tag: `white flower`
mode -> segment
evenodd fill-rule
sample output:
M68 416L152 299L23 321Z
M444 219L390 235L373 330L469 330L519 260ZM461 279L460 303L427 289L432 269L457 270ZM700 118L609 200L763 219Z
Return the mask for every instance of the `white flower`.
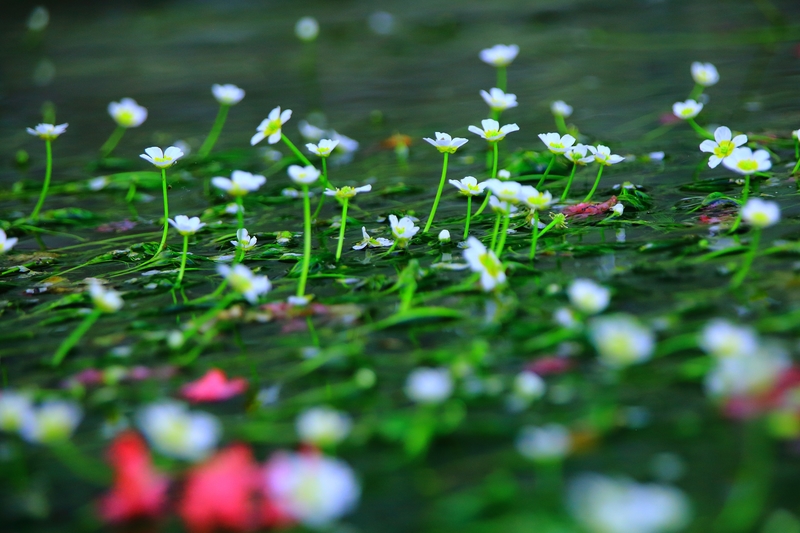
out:
M318 446L330 446L338 444L346 438L352 427L352 421L347 414L325 407L315 407L306 410L299 415L296 422L296 429L301 441Z
M732 131L724 125L716 129L714 133L715 140L704 140L700 145L700 151L707 153L711 153L708 164L710 168L715 168L727 157L731 155L739 147L747 143L748 139L746 135L738 135L732 139Z
M800 129L796 130L793 130L792 133L792 138L796 139L800 138Z
M198 461L208 456L214 450L221 435L221 426L217 418L209 413L201 412L190 412L185 404L169 400L164 400L141 408L136 417L137 425L153 448L166 456L193 461Z
M493 212L498 213L505 215L514 213L518 211L517 207L510 202L500 200L495 196L490 196L489 201L489 206Z
M497 178L502 180L506 180L510 179L511 175L510 171L506 169L499 169L497 173Z
M545 144L549 151L555 154L562 154L569 150L575 143L576 139L571 135L567 134L562 137L559 133L545 133L538 135L542 142Z
M505 125L501 127L497 121L493 119L485 119L481 121L482 129L475 126L469 126L467 130L478 135L490 142L496 142L501 140L509 133L520 130L516 123Z
M312 164L304 167L297 165L291 165L288 169L288 173L291 180L297 184L308 185L316 182L321 174Z
M734 324L722 319L714 319L705 326L701 334L699 345L701 349L717 358L723 358L749 355L754 353L758 347L758 339L754 330L749 327Z
M616 203L612 208L613 214L612 216L621 216L624 212L624 204L620 203Z
M476 178L472 176L468 176L458 180L448 180L449 183L457 188L462 195L467 196L476 196L482 194L486 186L485 182L478 183Z
M566 118L570 116L573 112L573 108L561 100L552 102L550 109L552 114L556 116L561 116Z
M647 157L648 157L650 161L657 162L663 161L665 156L665 152L663 151L655 151L657 152L653 152L649 153Z
M102 190L108 185L110 181L107 176L99 176L88 181L88 185L89 190L96 191Z
M281 140L282 132L281 127L291 118L292 110L288 109L281 111L280 105L271 111L266 119L261 122L257 128L257 133L251 138L250 145L255 145L265 138L268 138L268 144L275 144Z
M261 175L255 175L251 173L239 170L234 170L231 175L230 179L223 177L214 177L211 181L212 185L226 192L232 196L243 196L251 192L255 191L260 187L266 183L266 178Z
M505 45L499 44L489 48L481 50L480 55L480 59L487 64L497 67L501 67L509 65L516 57L519 53L519 49L518 45Z
M505 269L493 251L489 250L475 237L469 237L467 241L467 248L463 251L463 256L473 272L479 272L481 275L481 285L484 291L488 292L505 283L506 279Z
M517 98L515 94L507 93L498 88L493 88L488 92L481 89L480 94L489 107L494 111L503 111L510 108L517 107Z
M776 224L780 219L780 207L776 202L766 201L756 198L751 198L741 209L742 219L751 226L758 228L765 228Z
M6 233L0 228L0 254L10 251L18 242L18 238L11 237L11 238L7 237Z
M218 273L226 279L230 284L233 290L243 295L250 303L255 304L259 296L268 293L272 288L271 283L266 276L257 276L247 267L241 264L237 264L232 267L225 265L218 265L217 269Z
M619 163L624 160L624 157L615 154L611 154L609 147L602 145L597 145L596 147L592 146L587 146L588 150L593 154L594 161L603 166L608 166Z
M689 502L685 495L677 489L667 485L649 484L640 484L627 478L611 478L595 474L584 474L569 485L569 506L572 514L586 529L589 533L670 533L680 531L688 524L690 516Z
M353 139L337 132L333 130L331 133L334 140L338 142L338 144L336 147L336 151L345 154L350 154L356 151L359 147L359 143Z
M254 236L251 237L246 229L242 228L237 230L236 235L236 240L230 242L233 246L242 250L243 251L248 251L255 247L258 239Z
M307 141L320 141L325 134L325 130L322 129L309 123L305 120L301 120L298 124L298 128L302 137Z
M445 153L452 154L456 152L456 150L468 142L468 140L464 138L452 138L448 133L435 132L436 140L429 138L424 138L422 139L434 146L441 153Z
M564 153L564 156L575 164L586 165L595 161L595 155L587 155L589 148L588 146L581 144L577 144Z
M298 20L295 26L295 35L301 40L307 42L313 41L317 38L319 31L319 25L316 19L307 15Z
M693 78L696 83L702 86L707 87L715 85L719 80L719 75L717 69L713 64L709 63L693 62L691 66L691 73Z
M283 513L307 526L319 529L335 521L353 509L358 502L360 495L360 487L351 468L343 461L316 454L301 454L282 452L273 455L264 469L264 492L269 495L269 500Z
M159 168L167 168L171 166L180 158L185 154L179 147L171 146L164 151L158 147L145 148L145 154L139 156Z
M26 131L30 134L38 137L43 140L53 140L66 131L68 124L66 123L59 125L40 123L34 128L26 128Z
M734 149L732 153L722 161L723 165L727 168L743 175L750 175L759 172L769 170L772 166L769 152L763 149L754 151L747 147L740 147Z
M361 187L354 187L346 186L339 188L325 190L324 194L328 196L335 196L336 198L341 200L346 199L350 199L354 197L359 193L370 192L373 187L369 184Z
M549 424L541 427L529 426L523 427L515 442L516 449L523 456L531 460L546 462L560 460L568 454L571 444L570 431L563 426L558 424Z
M220 104L232 106L240 102L245 97L245 91L233 84L226 84L222 85L218 84L212 84L212 93L214 97Z
M184 215L177 215L173 221L173 219L168 219L168 223L174 227L178 231L180 235L185 236L194 234L207 224L201 223L199 217L192 217L190 218Z
M574 280L570 285L567 291L568 296L573 306L583 313L591 315L599 313L606 309L610 301L610 290L600 285L589 279L578 278Z
M35 413L31 399L27 394L17 392L7 389L0 393L0 430L8 432L18 432L28 420L35 418Z
M111 102L108 106L108 112L115 122L120 126L126 128L131 128L140 126L146 119L148 114L147 109L137 104L136 100L129 98L124 98L119 102Z
M575 313L570 307L559 307L553 314L553 320L561 326L569 329L576 328L580 325Z
M514 181L502 181L495 179L490 179L484 182L485 187L489 189L498 199L505 202L516 203L520 202L520 192L523 186L519 183Z
M691 99L689 99L684 102L677 102L673 104L673 114L677 117L684 120L696 117L703 108L703 104Z
M338 140L320 139L318 144L308 143L306 147L308 151L321 157L326 157L330 156L333 151L337 146L341 142Z
M110 289L106 289L100 284L93 280L89 285L89 294L94 306L99 310L105 313L112 313L117 311L122 307L124 303L119 292Z
M633 316L622 314L593 318L589 325L589 336L599 355L601 361L611 367L622 367L643 362L651 358L655 345L654 335L650 329L642 325Z
M239 211L244 212L244 208L235 203L230 203L225 206L225 213L233 215L236 215Z
M791 362L784 352L769 347L759 347L755 351L717 359L716 364L706 376L705 381L705 387L708 394L715 398L727 398L737 396L744 396L761 394L769 390L780 376L791 366Z
M51 400L43 403L33 411L33 416L25 419L20 429L20 434L26 441L34 443L52 443L69 439L79 424L83 416L81 407L76 403L72 401Z
M446 229L442 229L438 236L438 239L440 243L449 243L451 239L450 231Z
M421 367L415 369L408 375L404 389L407 396L413 401L417 403L433 404L440 403L447 399L451 396L453 389L453 383L450 372L447 368L431 368Z
M309 304L313 298L311 295L299 296L294 295L287 298L287 303L293 306L298 306L302 307Z
M541 398L544 394L546 390L546 385L543 379L536 373L529 371L522 371L515 376L512 386L512 390L515 395L526 400L535 400Z
M393 245L393 241L388 239L382 238L373 238L367 233L366 229L362 225L362 232L363 240L353 246L353 250L360 250L365 248L368 246L372 248L383 247L389 247Z
M396 216L392 214L389 218L392 233L396 240L398 245L402 247L406 245L410 240L419 231L419 227L415 226L414 222L408 217L404 217L398 220Z
M552 194L548 191L541 192L532 186L527 185L520 188L518 199L524 203L533 211L540 211L549 207L552 202Z

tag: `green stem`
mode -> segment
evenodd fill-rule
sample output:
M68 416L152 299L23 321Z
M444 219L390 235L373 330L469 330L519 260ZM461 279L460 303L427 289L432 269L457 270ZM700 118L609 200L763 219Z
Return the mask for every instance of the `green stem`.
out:
M136 185L135 181L132 180L127 191L125 199L126 203L132 203L135 197L136 191Z
M577 164L578 163L574 163L572 168L566 185L565 189L562 194L561 199L561 203L565 201L568 195L574 177L576 172Z
M193 320L191 325L183 334L184 342L193 337L207 322L215 317L220 311L228 306L234 300L239 297L238 294L231 293L220 301L208 311L195 320Z
M568 133L568 129L566 124L565 119L562 115L554 115L555 123L560 134L563 135Z
M45 140L46 150L46 171L44 183L37 203L31 216L32 219L36 220L44 203L50 184L52 172L52 151L51 140Z
M689 96L689 99L693 99L693 100L697 101L704 91L704 87L701 85L696 83Z
M176 282L175 287L180 287L182 280L184 276L187 259L188 251L188 245L189 235L187 234L183 236L183 245L181 261L179 272Z
M466 240L468 236L470 224L471 216L472 194L467 197L468 206L467 204L467 212L465 225L464 232L463 240Z
M308 158L291 142L285 134L281 133L281 138L283 141L290 149L301 162L308 166L312 166L312 164Z
M798 172L798 169L800 169L800 140L799 140L795 142L795 151L796 159L799 159L798 160L791 173L792 175Z
M322 177L323 187L333 189L333 188L327 178L327 168L326 159L328 158L322 157L322 169L323 167ZM320 212L324 202L325 196L324 192L323 192L318 203L318 205L312 217L312 220L316 220Z
M493 141L493 154L492 179L496 179L497 174L498 158L498 143ZM488 206L490 194L487 191L485 199L479 209L475 214L475 216L479 216L485 209Z
M240 230L244 228L244 216L243 197L239 195L236 196L237 212L237 226Z
M549 163L544 173L541 178L536 187L537 189L541 189L554 164L557 156L553 154Z
M218 139L224 126L230 106L226 104L221 104L214 123L206 139L198 152L198 157L201 159L205 159L210 153Z
M158 256L163 250L165 248L169 224L168 223L169 211L167 190L166 169L162 167L162 189L164 209L163 229L162 238L158 249L153 257Z
M97 320L101 316L102 311L98 309L93 309L91 313L85 317L83 321L79 325L62 343L57 350L52 359L52 366L59 366L67 354L85 334Z
M741 207L745 205L749 196L749 192L750 176L749 174L745 176L745 182L742 193L740 203ZM736 231L741 223L742 218L741 209L740 208L735 221L728 233L732 233Z
M734 289L740 286L747 276L756 255L760 239L761 231L759 228L754 228L753 231L750 248L739 270L732 280L730 286Z
M311 223L310 204L308 186L303 184L302 188L304 216L304 252L301 275L297 290L297 296L302 298L305 294L305 290L310 262L311 248Z
M533 261L535 257L536 249L539 236L539 218L538 211L534 211L533 216L533 220L532 235L530 252L529 257L530 260Z
M497 69L497 87L505 92L507 85L507 71L506 66L498 66Z
M598 173L595 180L593 187L583 201L588 202L590 201L597 188L599 184L604 167L605 166L601 164L599 167Z
M502 227L495 252L498 258L500 257L504 249L510 222L510 212L505 214Z
M428 233L434 218L435 214L444 186L445 182L448 163L448 158L449 154L446 152L442 155L444 155L442 171L439 185L432 208L424 229L422 233Z
M100 154L101 158L105 158L109 156L117 145L123 136L126 130L127 129L119 125L118 125L104 144L100 147Z
M339 236L336 255L336 262L338 262L341 256L343 246L347 216L348 204L348 198L344 198L342 202L342 212L340 228Z
M694 118L689 118L685 121L702 137L711 140L715 140L714 135L707 131L705 129L698 125Z
M491 243L489 249L494 251L497 240L502 214L499 210L496 214L495 221Z

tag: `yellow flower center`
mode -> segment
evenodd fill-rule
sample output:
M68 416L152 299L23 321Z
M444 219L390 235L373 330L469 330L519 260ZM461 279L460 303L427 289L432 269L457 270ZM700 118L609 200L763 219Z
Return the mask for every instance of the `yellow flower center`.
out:
M123 125L129 125L133 123L133 114L130 110L126 110L119 113L117 117L118 122Z
M724 158L730 155L736 147L732 141L726 141L724 140L719 142L717 147L713 150L715 155L720 158Z
M265 131L265 135L271 135L281 130L282 124L279 118L269 122L266 127Z
M499 274L501 270L501 266L498 261L491 257L488 253L483 253L485 254L480 255L479 260L480 263L491 277L496 278Z
M745 172L754 172L758 170L758 165L757 161L753 160L742 160L737 163L737 167L741 170Z

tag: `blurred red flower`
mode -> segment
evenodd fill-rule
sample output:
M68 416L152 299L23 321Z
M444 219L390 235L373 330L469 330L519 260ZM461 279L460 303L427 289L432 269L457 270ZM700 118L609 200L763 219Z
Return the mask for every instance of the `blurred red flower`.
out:
M228 379L222 370L215 368L210 370L202 377L197 380L184 385L181 389L180 395L192 403L211 402L225 400L242 393L247 390L248 385L245 379L241 378Z

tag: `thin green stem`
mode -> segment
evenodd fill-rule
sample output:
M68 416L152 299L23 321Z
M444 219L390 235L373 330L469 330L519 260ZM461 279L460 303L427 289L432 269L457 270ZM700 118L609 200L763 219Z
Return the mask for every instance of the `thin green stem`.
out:
M39 214L46 198L50 183L52 172L52 151L51 140L45 140L46 150L46 169L45 178L39 199L32 213L31 218L35 220L38 219Z
M500 66L496 68L497 72L497 87L505 92L507 85L507 71L506 66Z
M303 184L302 188L304 216L304 251L301 275L297 290L297 296L302 298L305 294L305 290L310 262L311 250L311 219L309 193L308 186Z
M221 104L217 115L209 134L198 152L199 159L205 159L210 153L218 139L224 126L230 106L227 104Z
M561 203L565 201L567 197L576 172L577 164L573 164L565 189L562 194L561 199Z
M322 174L322 178L323 186L326 188L334 189L333 188L327 178L327 168L326 159L328 158L322 157L322 167L323 169ZM324 192L323 192L313 215L311 220L316 220L318 217L322 207L324 203L325 196Z
M132 180L127 191L125 199L126 203L132 203L135 197L137 187L135 181Z
M239 294L231 293L220 301L212 308L197 319L193 320L190 327L185 331L183 333L183 340L185 342L194 336L205 324L216 316L221 310L225 308L238 297Z
M448 163L448 157L449 155L446 151L444 154L442 170L440 181L436 196L429 216L423 231L423 233L428 233L434 218L437 207L444 187Z
M467 212L465 225L464 232L463 240L466 240L468 236L470 224L471 217L472 195L467 196Z
M491 178L495 180L497 175L498 157L498 142L493 142L493 158L492 173ZM485 199L479 209L475 214L475 216L479 216L485 209L488 206L490 195L487 191Z
M348 202L349 198L344 198L342 202L342 213L340 227L339 237L337 246L336 259L337 263L340 259L343 247L344 237L347 218Z
M281 138L283 141L290 149L300 161L304 164L308 166L312 166L312 164L308 158L291 142L285 134L281 133Z
M507 236L508 230L510 223L510 212L507 212L504 217L502 227L495 252L498 257L499 258L503 252Z
M604 165L600 165L593 187L583 201L585 202L589 202L594 194L599 185L602 173L603 173Z
M100 154L101 158L105 158L109 156L118 144L127 129L122 126L118 125L104 144L100 147Z
M179 272L176 282L175 287L180 287L182 280L184 276L186 266L188 251L188 245L189 235L187 234L183 236L183 245L181 261Z
M93 309L91 313L87 315L79 325L61 344L53 356L52 361L52 366L59 366L68 353L86 333L102 314L102 311L98 309Z
M564 116L560 115L554 115L555 123L560 134L563 135L568 133L568 128L566 124Z
M165 247L166 243L169 224L168 223L169 211L167 190L166 169L162 167L162 189L164 209L163 229L162 238L158 249L153 257L157 256L162 252Z
M791 173L792 175L796 173L797 173L800 168L800 139L798 139L795 143L795 155L798 160Z
M702 137L711 140L715 140L715 136L697 124L694 118L689 118L685 121Z
M741 206L745 206L749 196L750 174L745 175L745 181L741 197L740 204ZM742 220L741 207L738 211L737 217L729 231L731 233L736 232Z
M530 249L529 258L532 262L534 260L539 236L539 218L538 211L534 211L533 215L532 230L531 248Z
M739 270L732 280L730 286L734 289L740 286L747 276L756 255L760 239L761 231L759 228L754 228L753 230L750 248Z
M537 185L536 188L539 189L543 186L545 181L549 174L554 164L557 156L553 154L549 163L545 171Z
M243 198L240 194L236 196L237 212L237 226L240 230L244 228L244 213Z
M491 243L489 249L494 250L496 245L502 214L499 210L496 215L492 238Z
M694 87L690 93L689 98L694 100L697 101L699 97L703 94L704 90L704 86L701 85L696 83Z

